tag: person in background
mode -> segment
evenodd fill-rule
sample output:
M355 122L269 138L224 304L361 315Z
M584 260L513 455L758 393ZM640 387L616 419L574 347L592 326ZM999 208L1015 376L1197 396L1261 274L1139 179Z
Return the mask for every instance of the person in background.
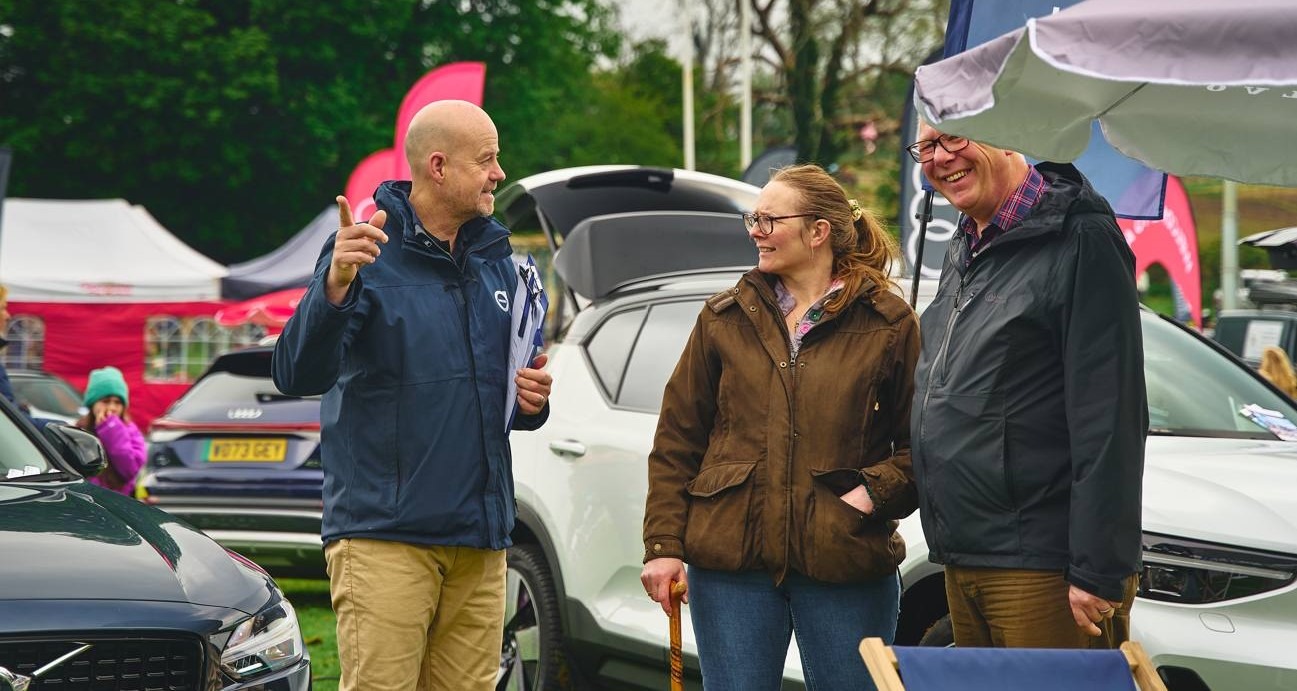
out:
M10 318L10 314L8 310L7 287L0 285L0 352L8 345L8 341L4 338ZM0 395L11 403L18 405L3 359L0 357Z
M146 460L146 442L140 430L131 419L128 411L129 391L122 372L115 367L109 366L91 371L83 400L89 411L74 424L79 428L95 434L103 445L108 461L107 467L97 476L89 478L89 482L128 496L133 496L136 475Z
M1141 558L1141 490L1148 417L1134 257L1108 204L1073 165L1050 163L1030 165L1022 155L938 131L924 122L908 151L930 182L962 215L948 248L936 297L922 316L922 355L916 372L912 422L913 460L923 528L933 562L945 565L945 588L957 647L1114 648L1129 637L1129 620Z
M918 321L907 303L890 290L889 269L896 256L896 245L882 225L817 165L779 169L762 190L753 213L743 214L749 237L758 249L758 264L734 286L708 299L666 389L648 470L649 484L643 533L645 554L641 580L649 596L669 612L670 582L685 582L704 684L708 691L779 690L790 637L796 635L809 691L875 688L856 650L864 636L894 640L899 606L898 566L906 552L896 524L917 507L910 462L910 408L919 343Z
M1297 375L1288 356L1283 349L1275 346L1268 346L1263 350L1259 373L1278 388L1290 398L1297 399Z

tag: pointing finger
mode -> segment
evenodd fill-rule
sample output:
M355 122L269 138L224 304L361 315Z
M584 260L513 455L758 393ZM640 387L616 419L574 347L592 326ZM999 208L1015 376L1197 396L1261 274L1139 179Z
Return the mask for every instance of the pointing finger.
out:
M345 196L339 195L335 199L338 205L339 211L339 219L340 227L344 228L354 225L349 203Z

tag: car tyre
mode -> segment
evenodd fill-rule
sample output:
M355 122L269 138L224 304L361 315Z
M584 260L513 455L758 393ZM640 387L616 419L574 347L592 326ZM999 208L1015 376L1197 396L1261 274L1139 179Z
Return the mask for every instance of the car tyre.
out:
M920 640L919 645L927 647L954 647L953 627L949 614L948 614L939 619L928 628Z
M521 545L509 549L507 555L505 624L497 691L547 691L572 688L571 675L564 648L559 605L553 578L540 548L535 545Z

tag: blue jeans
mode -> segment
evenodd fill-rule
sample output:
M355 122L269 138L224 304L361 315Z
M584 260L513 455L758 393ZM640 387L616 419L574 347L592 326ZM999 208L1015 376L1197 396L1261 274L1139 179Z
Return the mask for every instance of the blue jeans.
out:
M776 588L770 574L763 571L733 572L688 567L689 607L706 691L776 691L781 687L783 667L791 634L796 633L808 691L871 690L876 689L857 649L862 639L869 636L881 637L890 645L894 639L899 608L900 586L896 573L867 583L837 584L820 582L793 572Z

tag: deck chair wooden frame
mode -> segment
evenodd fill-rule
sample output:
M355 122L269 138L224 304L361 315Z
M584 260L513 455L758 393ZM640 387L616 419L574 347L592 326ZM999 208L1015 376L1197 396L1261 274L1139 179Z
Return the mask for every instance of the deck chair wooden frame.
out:
M894 652L881 638L872 637L863 639L859 647L859 651L879 691L906 691L899 673L898 662ZM1138 642L1128 641L1121 644L1120 649L1124 655L1131 669L1132 676L1139 691L1168 691L1143 648Z

